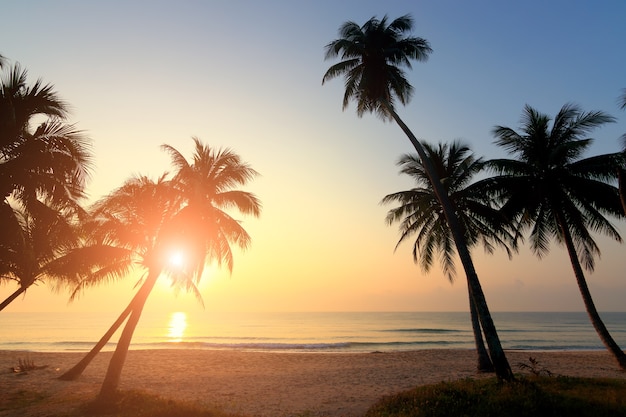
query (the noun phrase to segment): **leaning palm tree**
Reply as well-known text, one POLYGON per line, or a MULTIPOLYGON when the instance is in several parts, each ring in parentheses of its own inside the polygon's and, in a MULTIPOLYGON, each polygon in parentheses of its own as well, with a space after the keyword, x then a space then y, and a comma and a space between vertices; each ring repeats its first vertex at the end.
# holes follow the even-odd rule
POLYGON ((180 153, 170 146, 163 146, 171 155, 178 172, 169 180, 164 177, 155 182, 143 177, 129 180, 126 184, 98 202, 93 208, 95 239, 99 243, 131 251, 133 265, 112 268, 109 274, 98 273, 82 282, 81 289, 101 282, 106 278, 124 276, 134 266, 144 270, 143 284, 125 311, 128 318, 110 362, 99 396, 100 400, 106 400, 115 394, 131 339, 147 299, 157 279, 162 275, 167 275, 178 285, 197 292, 195 284, 200 278, 206 263, 214 261, 232 271, 233 261, 231 245, 235 244, 244 249, 248 247, 251 239, 239 222, 223 210, 234 208, 245 214, 260 215, 260 203, 254 195, 234 188, 245 184, 255 176, 257 172, 241 161, 239 156, 229 150, 215 150, 194 139, 196 147, 193 162, 189 164, 180 153), (182 270, 167 263, 167 259, 172 250, 185 251, 186 265, 182 270))
POLYGON ((566 247, 578 286, 591 321, 601 340, 618 362, 621 369, 626 369, 626 356, 610 335, 599 315, 588 287, 583 268, 594 271, 594 257, 601 253, 591 233, 602 233, 620 242, 620 234, 605 216, 623 217, 618 190, 613 184, 616 170, 622 163, 622 153, 607 154, 586 158, 582 157, 594 140, 586 136, 593 129, 616 120, 602 111, 583 112, 578 106, 566 104, 561 109, 550 126, 551 118, 527 105, 524 110, 520 133, 508 127, 500 126, 494 127, 495 143, 514 155, 517 159, 498 159, 487 162, 498 175, 488 179, 499 191, 498 196, 504 203, 502 209, 511 218, 516 220, 520 229, 530 228, 530 242, 532 251, 540 257, 547 253, 551 237, 566 247))
POLYGON ((70 298, 70 302, 79 297, 86 288, 129 276, 136 269, 142 270, 141 286, 128 305, 92 349, 73 367, 58 378, 64 380, 76 380, 128 318, 135 308, 144 301, 154 285, 163 265, 150 264, 151 253, 156 251, 153 240, 159 234, 162 224, 169 220, 180 199, 164 176, 154 181, 142 175, 126 181, 124 185, 91 207, 90 217, 83 223, 84 235, 84 243, 71 253, 77 259, 82 259, 86 267, 82 273, 83 279, 75 288, 70 298), (151 267, 157 271, 146 279, 151 267))
POLYGON ((428 42, 423 38, 404 36, 412 29, 413 21, 409 15, 405 15, 387 24, 386 16, 380 20, 373 18, 361 26, 353 22, 346 22, 340 28, 339 33, 340 37, 326 45, 326 59, 341 57, 342 61, 331 66, 323 76, 322 84, 339 76, 345 76, 344 110, 353 99, 357 104, 357 114, 361 117, 364 113, 373 112, 385 120, 394 120, 407 136, 419 155, 450 228, 462 264, 466 273, 470 295, 474 299, 497 376, 502 380, 513 380, 513 374, 501 344, 467 246, 461 226, 437 173, 421 144, 395 111, 393 102, 397 99, 404 105, 410 100, 413 89, 401 67, 411 68, 411 60, 425 61, 432 51, 428 42))
MULTIPOLYGON (((436 148, 422 141, 423 147, 435 167, 440 178, 444 179, 443 184, 465 233, 465 239, 469 247, 482 243, 486 252, 493 253, 496 246, 502 247, 511 258, 512 253, 509 245, 516 250, 515 235, 508 230, 506 223, 499 210, 492 205, 489 197, 483 190, 471 183, 474 176, 484 168, 482 158, 475 158, 467 145, 455 141, 449 145, 440 143, 436 148)), ((456 253, 450 228, 445 219, 441 205, 437 198, 421 161, 416 155, 407 155, 401 157, 398 164, 401 168, 400 172, 413 178, 416 186, 409 190, 397 192, 383 197, 382 204, 396 203, 400 204, 388 212, 386 220, 389 225, 400 222, 400 238, 395 248, 415 235, 412 252, 414 261, 420 265, 425 272, 429 272, 434 260, 434 256, 438 251, 442 269, 452 283, 456 275, 454 260, 456 253)), ((477 365, 479 371, 493 371, 493 366, 485 348, 474 302, 470 296, 469 305, 478 357, 477 365)))
MULTIPOLYGON (((129 315, 110 362, 99 396, 103 400, 108 400, 115 394, 121 373, 132 337, 148 297, 161 273, 170 273, 163 247, 166 240, 164 227, 171 219, 178 208, 180 201, 172 191, 171 186, 163 177, 154 182, 146 177, 139 177, 128 180, 124 185, 96 203, 93 212, 95 223, 95 235, 98 241, 110 246, 125 249, 133 254, 125 268, 114 268, 110 273, 115 277, 124 277, 133 269, 139 267, 144 271, 142 277, 143 283, 133 300, 129 315)), ((81 288, 101 283, 103 278, 98 274, 83 281, 81 288)))

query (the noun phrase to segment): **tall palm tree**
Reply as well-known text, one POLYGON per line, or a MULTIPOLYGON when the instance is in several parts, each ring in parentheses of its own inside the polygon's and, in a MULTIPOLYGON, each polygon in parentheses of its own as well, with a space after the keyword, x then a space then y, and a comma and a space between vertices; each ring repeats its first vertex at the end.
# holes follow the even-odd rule
POLYGON ((131 339, 147 299, 158 277, 163 274, 167 275, 177 284, 198 292, 194 284, 201 278, 205 263, 214 261, 232 271, 233 261, 231 245, 235 244, 244 249, 250 244, 250 238, 239 222, 223 210, 234 208, 243 214, 259 215, 261 207, 259 200, 252 194, 234 188, 244 185, 256 175, 255 171, 230 150, 216 150, 202 144, 195 138, 195 151, 192 164, 188 162, 177 150, 167 145, 163 147, 171 156, 177 170, 172 179, 162 178, 155 182, 144 177, 131 179, 121 187, 99 201, 93 208, 97 241, 113 247, 123 248, 133 253, 132 262, 127 268, 113 268, 110 274, 99 273, 83 281, 81 288, 101 283, 105 278, 124 276, 133 265, 144 269, 144 282, 126 310, 128 317, 107 371, 99 396, 100 400, 106 400, 115 394, 131 339), (185 251, 186 265, 181 270, 167 263, 168 255, 173 249, 185 251))
POLYGON ((600 251, 591 233, 602 233, 621 242, 621 236, 605 215, 623 217, 618 190, 613 184, 616 170, 622 163, 622 153, 600 155, 587 158, 581 158, 594 141, 586 135, 593 129, 616 120, 602 111, 583 112, 577 105, 566 104, 561 109, 550 126, 551 118, 527 105, 523 113, 520 133, 508 127, 496 126, 493 131, 496 138, 495 143, 516 157, 516 159, 498 159, 487 162, 498 175, 489 179, 499 189, 499 197, 504 203, 502 208, 509 217, 516 220, 521 229, 530 228, 531 250, 540 257, 548 252, 550 238, 566 247, 588 315, 601 340, 616 359, 622 369, 626 369, 626 356, 610 335, 598 313, 587 284, 583 269, 594 271, 594 256, 599 255, 600 251))
MULTIPOLYGON (((85 195, 85 187, 91 167, 91 159, 88 140, 83 133, 62 122, 67 115, 67 106, 58 96, 50 84, 45 85, 39 80, 32 86, 27 85, 27 72, 16 63, 2 78, 0 85, 0 195, 0 228, 3 232, 0 236, 0 264, 17 266, 13 263, 17 254, 26 257, 26 253, 16 254, 15 250, 26 250, 26 246, 19 247, 22 238, 27 235, 30 228, 24 229, 24 220, 28 219, 28 224, 36 223, 41 228, 40 222, 65 217, 64 211, 77 212, 79 202, 85 195), (43 122, 33 129, 32 122, 42 118, 43 122)), ((17 292, 21 293, 35 280, 22 275, 12 274, 13 279, 21 280, 17 292)), ((54 238, 41 235, 37 237, 52 243, 54 238)), ((3 277, 8 277, 6 268, 3 277)), ((47 245, 45 241, 38 246, 47 245)))
POLYGON ((413 90, 401 67, 411 68, 411 60, 425 61, 433 50, 425 39, 404 35, 413 28, 413 20, 408 14, 394 20, 388 24, 386 15, 383 19, 370 18, 362 27, 353 22, 346 22, 339 29, 339 38, 326 45, 326 59, 341 57, 342 61, 331 66, 323 76, 322 83, 343 75, 345 79, 345 90, 343 102, 343 109, 347 107, 350 101, 355 100, 357 104, 357 114, 361 116, 368 112, 373 112, 385 120, 394 120, 407 136, 420 157, 451 230, 460 259, 466 273, 470 295, 474 299, 479 315, 496 373, 499 379, 508 381, 513 379, 513 374, 501 344, 467 246, 461 226, 433 165, 420 143, 408 127, 397 114, 394 108, 394 102, 397 98, 404 105, 410 100, 413 90))
MULTIPOLYGON (((469 147, 455 140, 451 145, 441 144, 436 148, 422 141, 423 147, 434 165, 448 195, 456 209, 456 213, 464 230, 466 243, 471 247, 481 242, 488 253, 493 253, 495 246, 501 246, 511 258, 510 243, 512 248, 516 249, 514 234, 508 231, 505 220, 485 192, 471 183, 473 177, 483 169, 482 159, 474 157, 469 147)), ((382 204, 396 203, 400 204, 388 212, 386 219, 388 225, 399 222, 401 235, 396 247, 416 235, 413 245, 413 259, 427 273, 433 264, 435 252, 439 252, 442 269, 452 283, 456 274, 454 259, 456 253, 451 232, 423 164, 417 155, 407 155, 401 157, 398 164, 402 168, 400 172, 414 178, 415 188, 390 194, 383 198, 382 204)), ((470 296, 469 302, 475 341, 477 350, 479 371, 492 371, 493 366, 485 348, 474 302, 470 296)))

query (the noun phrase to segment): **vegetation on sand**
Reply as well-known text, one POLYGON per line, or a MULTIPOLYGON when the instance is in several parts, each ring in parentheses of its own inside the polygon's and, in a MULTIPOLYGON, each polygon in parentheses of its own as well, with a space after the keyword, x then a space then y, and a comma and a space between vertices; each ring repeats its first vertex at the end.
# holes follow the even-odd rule
POLYGON ((394 395, 385 397, 369 409, 365 417, 446 417, 450 416, 483 417, 533 417, 537 416, 548 417, 566 416, 573 417, 615 417, 626 416, 626 380, 559 377, 531 377, 520 378, 509 384, 501 384, 494 378, 475 380, 469 379, 423 386, 394 395))
MULTIPOLYGON (((626 417, 626 380, 559 377, 530 377, 520 378, 510 384, 503 384, 492 378, 475 380, 468 379, 422 386, 400 393, 382 398, 369 409, 364 417, 421 417, 476 416, 487 417, 504 416, 513 417, 558 416, 581 417, 626 417)), ((87 415, 105 417, 245 417, 241 414, 235 415, 216 409, 211 409, 138 391, 122 391, 115 402, 103 409, 100 403, 91 401, 77 402, 75 398, 53 398, 34 391, 21 391, 0 403, 0 412, 9 415, 22 415, 30 409, 46 409, 48 417, 77 417, 87 415)))

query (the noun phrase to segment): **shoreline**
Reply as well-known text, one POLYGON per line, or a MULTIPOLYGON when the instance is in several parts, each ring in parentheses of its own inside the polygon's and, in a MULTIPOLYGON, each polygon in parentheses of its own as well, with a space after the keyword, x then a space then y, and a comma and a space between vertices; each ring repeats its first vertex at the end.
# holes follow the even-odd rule
MULTIPOLYGON (((129 350, 120 385, 120 390, 141 390, 167 398, 199 404, 206 407, 256 417, 289 416, 308 413, 313 416, 352 417, 361 415, 381 397, 422 385, 465 378, 481 378, 493 375, 476 373, 476 357, 474 349, 439 349, 361 353, 341 352, 273 352, 226 350, 174 349, 129 350)), ((0 384, 3 388, 0 401, 7 401, 19 391, 35 391, 49 395, 49 399, 60 398, 79 401, 95 398, 105 374, 112 351, 101 352, 77 381, 61 381, 56 378, 80 360, 87 352, 33 352, 0 350, 0 384), (10 369, 21 360, 27 359, 44 368, 23 374, 10 373, 10 369)), ((547 351, 505 350, 514 373, 528 373, 518 368, 520 363, 528 364, 531 357, 538 361, 539 368, 547 369, 555 375, 589 377, 626 378, 607 351, 547 351)), ((46 408, 39 411, 35 406, 25 417, 45 415, 55 405, 46 403, 46 408)))
MULTIPOLYGON (((174 343, 169 347, 144 347, 140 346, 133 348, 132 344, 129 351, 145 352, 158 351, 188 351, 211 352, 230 352, 253 353, 296 354, 316 354, 323 355, 330 354, 335 355, 370 354, 387 353, 385 354, 414 352, 425 351, 474 351, 475 347, 445 347, 413 349, 363 350, 339 349, 286 349, 264 348, 243 348, 223 347, 219 348, 213 347, 183 347, 174 343)), ((504 348, 505 352, 553 353, 582 352, 605 352, 607 348, 601 347, 595 348, 504 348)), ((18 349, 6 349, 0 348, 0 356, 5 352, 11 352, 24 355, 35 354, 81 354, 85 355, 91 350, 87 349, 76 349, 56 350, 46 349, 40 350, 18 349)), ((114 345, 112 348, 103 348, 99 353, 111 353, 115 351, 114 345)), ((91 343, 92 348, 96 342, 91 343)))

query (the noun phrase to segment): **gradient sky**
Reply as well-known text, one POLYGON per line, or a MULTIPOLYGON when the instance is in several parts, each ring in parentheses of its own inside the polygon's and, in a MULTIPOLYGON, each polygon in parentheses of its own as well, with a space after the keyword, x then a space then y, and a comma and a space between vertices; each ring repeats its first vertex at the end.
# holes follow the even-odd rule
MULTIPOLYGON (((399 127, 368 114, 359 120, 353 105, 342 113, 343 81, 338 79, 321 86, 322 75, 332 62, 324 61, 324 46, 337 37, 337 29, 347 19, 361 24, 373 16, 394 18, 409 12, 415 19, 415 35, 428 39, 434 51, 428 63, 415 63, 408 76, 416 91, 412 103, 398 111, 417 136, 432 142, 464 139, 479 156, 505 156, 493 143, 493 125, 517 127, 525 103, 553 117, 564 103, 575 102, 587 110, 603 110, 619 118, 619 122, 595 131, 596 142, 591 154, 617 151, 626 128, 626 115, 616 102, 626 84, 626 57, 624 53, 626 4, 622 0, 587 2, 529 0, 521 2, 481 1, 263 1, 24 1, 3 3, 0 54, 28 69, 31 84, 38 78, 51 83, 72 108, 70 120, 92 138, 96 166, 88 190, 93 201, 138 173, 155 177, 170 169, 168 156, 158 148, 166 142, 190 157, 193 135, 214 147, 230 147, 262 175, 245 188, 257 194, 264 206, 262 217, 242 219, 254 242, 246 253, 237 252, 233 274, 215 270, 203 279, 201 288, 206 310, 249 311, 319 311, 370 310, 466 311, 468 302, 463 274, 451 285, 436 266, 426 275, 412 261, 410 244, 393 251, 398 237, 397 226, 388 227, 383 220, 389 207, 378 205, 384 195, 411 187, 411 181, 398 175, 397 159, 413 149, 399 127)), ((488 257, 477 247, 474 261, 492 311, 583 311, 583 306, 565 250, 553 244, 551 253, 540 262, 524 248, 511 262, 501 250, 488 257)), ((66 293, 51 294, 45 284, 31 289, 7 311, 90 310, 119 311, 129 301, 136 277, 119 284, 86 291, 80 299, 68 305, 66 293)), ((588 280, 599 311, 623 311, 626 294, 626 247, 600 238, 602 257, 588 280)), ((156 289, 146 309, 202 309, 190 294, 173 295, 165 283, 156 289)), ((0 288, 2 299, 14 289, 6 285, 0 288)))

